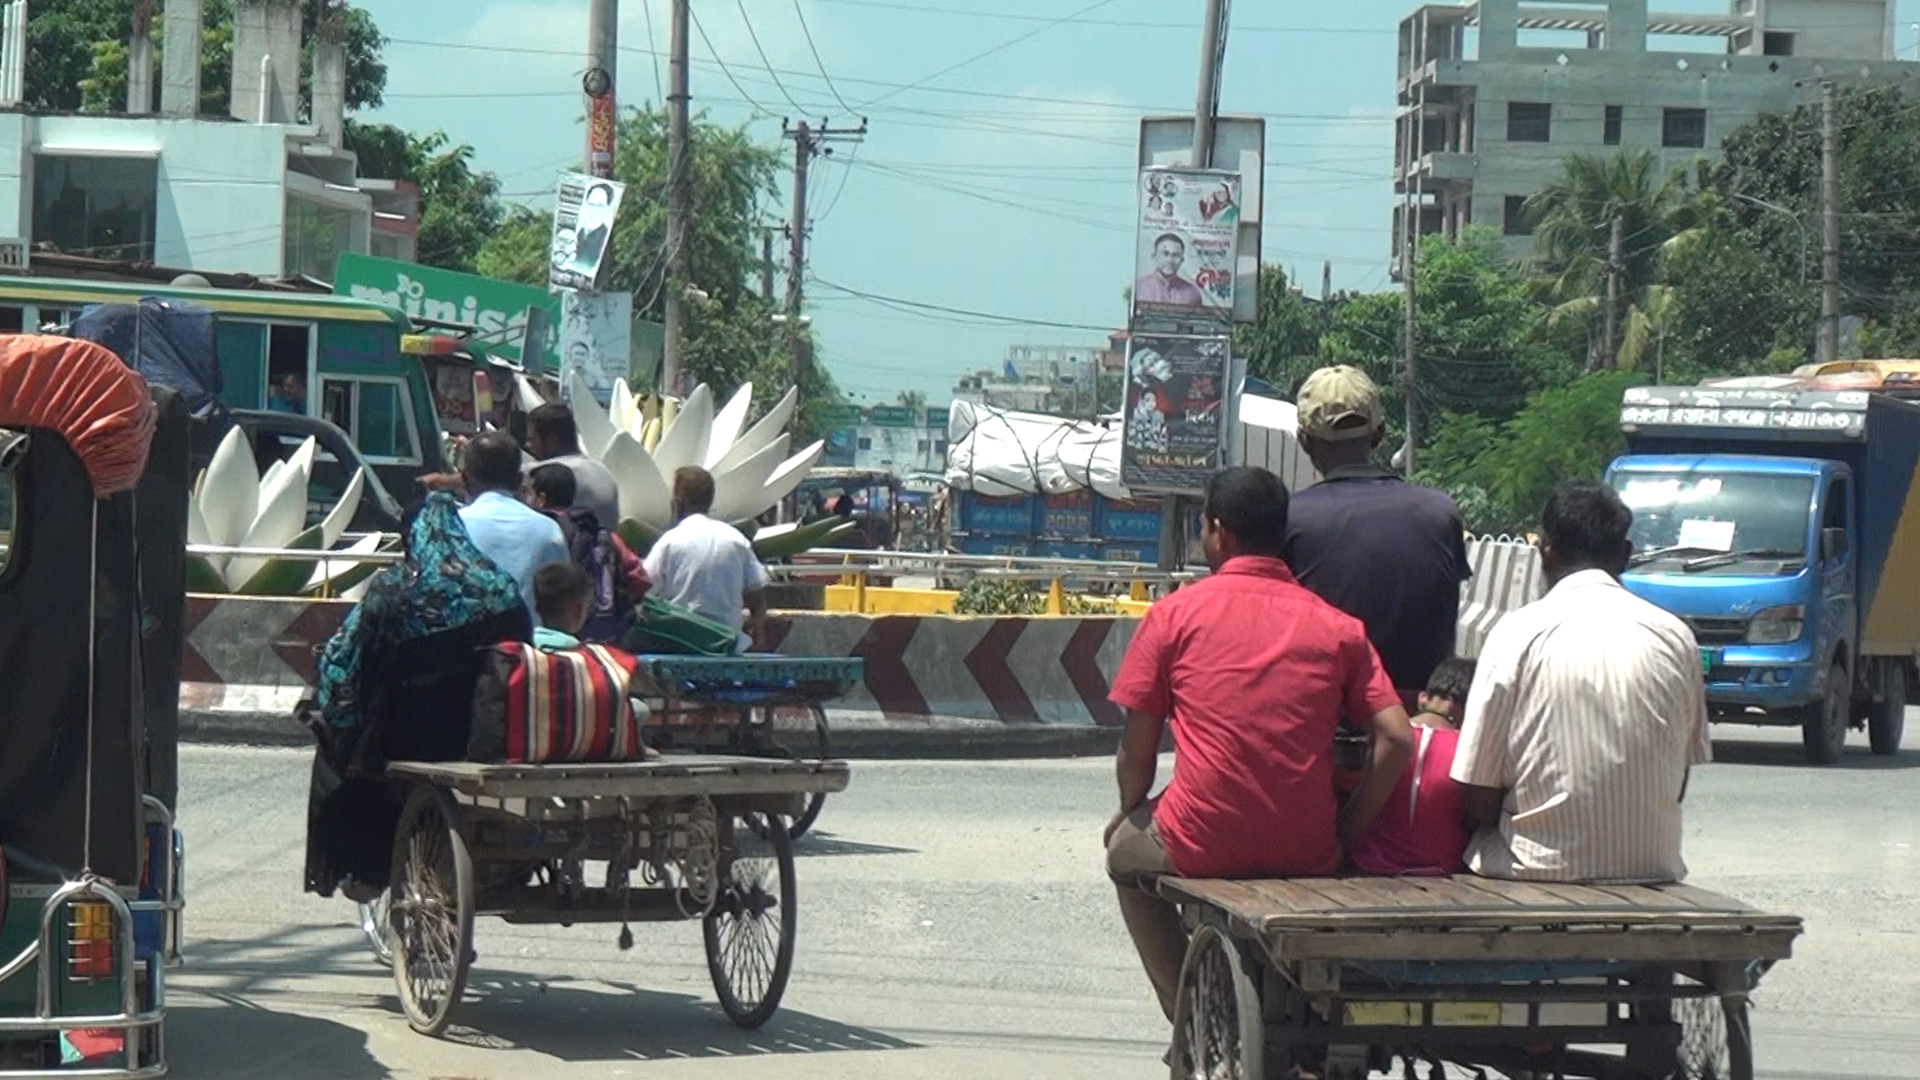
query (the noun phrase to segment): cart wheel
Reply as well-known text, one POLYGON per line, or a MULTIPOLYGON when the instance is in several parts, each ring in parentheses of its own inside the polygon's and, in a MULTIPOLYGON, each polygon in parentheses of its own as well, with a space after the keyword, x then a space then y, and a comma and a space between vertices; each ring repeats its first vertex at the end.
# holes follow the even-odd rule
POLYGON ((389 892, 382 892, 371 901, 358 904, 359 925, 376 962, 383 966, 391 967, 393 955, 389 938, 391 902, 389 892))
POLYGON ((1259 990, 1239 947, 1215 925, 1205 922, 1194 933, 1182 967, 1174 1025, 1174 1041, 1170 1059, 1172 1080, 1265 1080, 1265 1034, 1259 990))
MULTIPOLYGON (((825 709, 817 704, 754 708, 752 717, 754 746, 764 752, 790 760, 824 761, 830 758, 830 737, 825 709)), ((794 840, 803 836, 816 821, 823 807, 826 796, 825 791, 808 794, 802 814, 788 821, 789 836, 794 840)), ((747 819, 756 832, 765 835, 760 814, 747 819)))
POLYGON ((472 954, 475 884, 470 853, 448 797, 430 786, 418 785, 410 793, 397 830, 389 895, 389 937, 395 953, 393 969, 398 995, 411 1026, 423 1035, 436 1036, 444 1032, 467 981, 472 954))
POLYGON ((1672 1017, 1681 1029, 1674 1080, 1753 1080, 1751 1029, 1746 1000, 1737 998, 1695 997, 1676 999, 1671 1006, 1672 1017))
POLYGON ((732 850, 726 854, 718 896, 703 922, 703 935, 710 972, 721 1005, 733 1023, 748 1029, 758 1028, 775 1013, 791 972, 796 931, 796 873, 789 832, 784 817, 764 815, 758 830, 732 829, 732 850))

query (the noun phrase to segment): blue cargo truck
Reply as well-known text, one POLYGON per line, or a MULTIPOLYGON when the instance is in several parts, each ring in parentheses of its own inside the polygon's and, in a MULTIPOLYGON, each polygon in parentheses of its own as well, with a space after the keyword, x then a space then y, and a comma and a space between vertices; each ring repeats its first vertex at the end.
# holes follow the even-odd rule
POLYGON ((1920 403, 1868 391, 1820 391, 1782 380, 1782 388, 1642 387, 1627 391, 1620 416, 1629 452, 1610 464, 1606 477, 1634 511, 1634 556, 1623 582, 1632 592, 1687 620, 1697 639, 1714 721, 1799 726, 1808 760, 1828 765, 1842 757, 1850 729, 1865 727, 1874 754, 1893 755, 1899 748, 1920 645, 1920 499, 1915 470, 1920 461, 1920 403))

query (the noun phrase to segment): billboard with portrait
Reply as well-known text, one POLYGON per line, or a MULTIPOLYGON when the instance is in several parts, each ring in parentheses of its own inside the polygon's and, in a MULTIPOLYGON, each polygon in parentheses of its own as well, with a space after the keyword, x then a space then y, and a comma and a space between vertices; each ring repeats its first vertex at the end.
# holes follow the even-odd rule
POLYGON ((611 245, 614 224, 624 191, 623 183, 577 174, 565 174, 559 181, 549 268, 549 286, 555 289, 592 291, 598 287, 611 245))
POLYGON ((1223 465, 1227 415, 1225 398, 1229 376, 1230 339, 1227 335, 1181 336, 1134 333, 1129 342, 1120 481, 1135 492, 1196 494, 1203 490, 1208 477, 1223 465))
POLYGON ((1241 183, 1238 173, 1178 168, 1146 168, 1139 173, 1140 210, 1132 300, 1136 316, 1182 319, 1230 320, 1233 314, 1241 183))

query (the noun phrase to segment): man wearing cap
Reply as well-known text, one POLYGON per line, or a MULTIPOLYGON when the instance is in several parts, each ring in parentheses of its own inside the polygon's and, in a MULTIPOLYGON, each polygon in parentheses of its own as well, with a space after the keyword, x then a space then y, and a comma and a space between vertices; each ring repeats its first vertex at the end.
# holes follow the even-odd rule
POLYGON ((1337 608, 1361 620, 1395 687, 1410 698, 1425 686, 1434 668, 1453 654, 1461 583, 1470 575, 1461 520, 1453 500, 1440 491, 1407 482, 1399 474, 1373 464, 1372 453, 1381 441, 1383 417, 1376 386, 1363 371, 1344 365, 1318 369, 1302 384, 1297 397, 1300 442, 1324 480, 1293 495, 1284 556, 1298 582, 1337 608))

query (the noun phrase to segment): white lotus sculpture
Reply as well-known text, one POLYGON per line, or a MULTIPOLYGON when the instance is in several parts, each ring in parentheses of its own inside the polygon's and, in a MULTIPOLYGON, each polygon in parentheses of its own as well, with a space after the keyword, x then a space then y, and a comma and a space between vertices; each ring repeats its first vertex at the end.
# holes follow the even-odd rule
MULTIPOLYGON (((315 526, 307 527, 308 490, 318 444, 310 437, 286 461, 275 461, 261 476, 243 430, 236 426, 223 438, 191 494, 188 509, 188 543, 222 547, 291 550, 329 550, 338 542, 359 506, 365 477, 357 468, 337 504, 315 526)), ((373 534, 343 550, 344 560, 323 562, 244 555, 190 556, 189 589, 200 592, 223 586, 225 592, 247 595, 295 595, 318 591, 323 587, 344 588, 347 577, 364 577, 370 565, 349 557, 378 551, 382 537, 373 534)))
POLYGON ((752 384, 743 384, 716 414, 712 391, 702 383, 682 402, 667 401, 659 417, 648 418, 624 383, 615 383, 610 407, 604 412, 595 406, 588 386, 576 376, 568 387, 584 452, 604 462, 619 486, 620 517, 655 535, 672 526, 671 483, 675 470, 688 465, 705 467, 716 480, 712 518, 740 524, 754 519, 794 491, 822 455, 825 442, 818 441, 789 457, 791 437, 785 430, 797 407, 797 389, 792 389, 751 428, 745 424, 752 402, 752 384))

